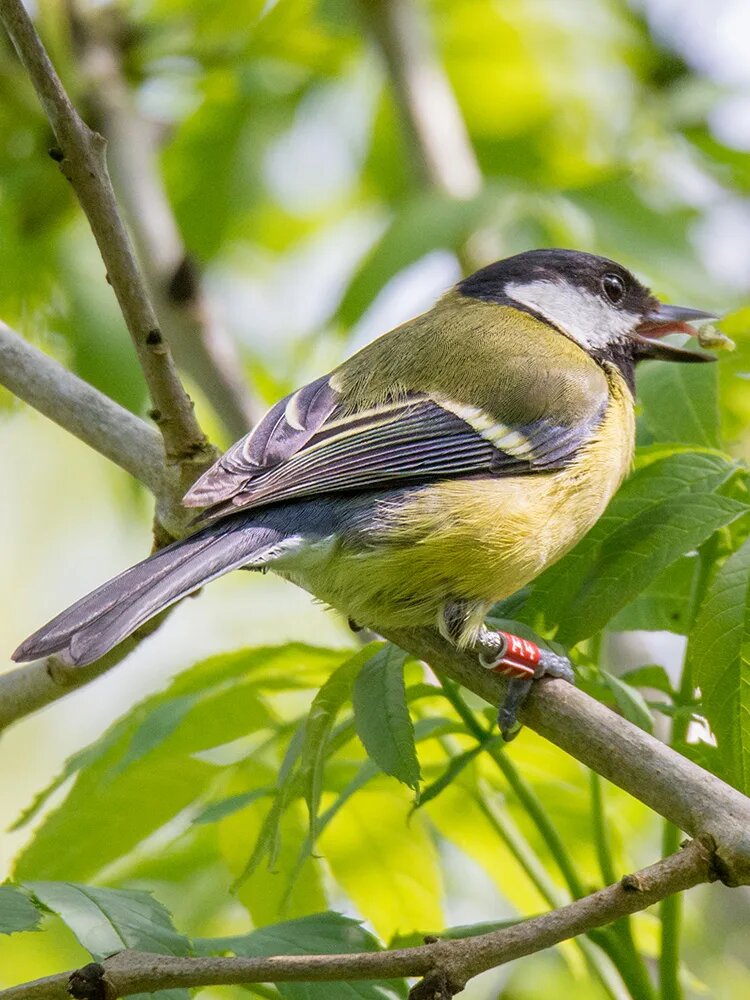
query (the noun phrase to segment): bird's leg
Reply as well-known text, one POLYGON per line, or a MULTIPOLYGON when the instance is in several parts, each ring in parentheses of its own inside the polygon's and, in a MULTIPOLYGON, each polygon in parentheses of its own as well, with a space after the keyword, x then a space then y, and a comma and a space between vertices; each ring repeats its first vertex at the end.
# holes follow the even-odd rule
POLYGON ((491 630, 482 626, 475 645, 480 663, 484 668, 508 678, 508 685, 505 698, 498 712, 498 724, 504 740, 508 742, 516 736, 521 727, 517 715, 535 680, 547 676, 560 678, 575 684, 573 669, 568 658, 542 648, 529 640, 501 630, 491 630))

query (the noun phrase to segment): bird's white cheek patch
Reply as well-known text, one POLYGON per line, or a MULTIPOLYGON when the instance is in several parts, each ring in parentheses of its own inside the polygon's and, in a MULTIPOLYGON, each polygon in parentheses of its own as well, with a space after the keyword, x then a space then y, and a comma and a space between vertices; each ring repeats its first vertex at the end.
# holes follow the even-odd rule
POLYGON ((586 349, 603 348, 626 337, 637 325, 639 318, 633 314, 619 310, 596 295, 582 288, 562 282, 548 281, 537 281, 525 283, 512 283, 506 286, 506 294, 515 301, 537 312, 586 349))

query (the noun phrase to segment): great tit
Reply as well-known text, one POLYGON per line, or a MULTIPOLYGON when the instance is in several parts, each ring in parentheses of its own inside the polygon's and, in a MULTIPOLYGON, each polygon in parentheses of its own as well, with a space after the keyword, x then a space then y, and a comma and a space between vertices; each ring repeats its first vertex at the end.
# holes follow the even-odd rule
POLYGON ((500 719, 506 735, 514 731, 516 706, 534 677, 546 672, 569 677, 569 663, 515 637, 490 632, 483 624, 491 605, 522 587, 571 548, 597 520, 630 468, 634 447, 634 367, 643 358, 699 363, 714 357, 678 348, 659 339, 671 331, 693 332, 686 322, 711 318, 707 312, 662 304, 626 269, 609 259, 569 249, 530 250, 492 264, 458 283, 431 310, 378 338, 335 369, 279 401, 250 433, 233 445, 190 489, 183 503, 203 509, 197 530, 99 587, 24 641, 13 656, 20 661, 57 653, 73 664, 86 664, 100 657, 158 612, 223 574, 238 568, 271 569, 372 630, 432 625, 458 647, 475 646, 484 665, 519 679, 500 719))

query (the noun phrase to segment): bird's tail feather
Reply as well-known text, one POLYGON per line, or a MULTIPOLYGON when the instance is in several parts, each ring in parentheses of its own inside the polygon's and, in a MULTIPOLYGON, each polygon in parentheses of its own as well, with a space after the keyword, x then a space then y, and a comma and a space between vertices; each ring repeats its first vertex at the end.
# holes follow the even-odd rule
POLYGON ((264 550, 275 550, 282 540, 279 532, 271 527, 234 520, 210 526, 159 551, 106 583, 67 609, 24 641, 13 655, 13 660, 24 661, 55 653, 75 664, 84 665, 97 659, 159 612, 219 576, 250 563, 262 565, 264 550))

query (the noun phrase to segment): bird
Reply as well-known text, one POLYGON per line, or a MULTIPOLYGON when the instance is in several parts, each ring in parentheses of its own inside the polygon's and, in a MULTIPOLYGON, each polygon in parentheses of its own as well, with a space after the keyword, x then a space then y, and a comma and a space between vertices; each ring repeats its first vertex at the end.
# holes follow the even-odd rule
POLYGON ((715 358, 662 340, 669 332, 695 333, 688 323, 713 318, 709 312, 661 303, 629 270, 609 258, 570 249, 536 249, 500 260, 461 280, 428 311, 377 338, 334 369, 285 397, 193 484, 182 503, 200 509, 192 533, 158 551, 84 597, 25 640, 12 655, 18 662, 55 654, 71 665, 97 660, 160 611, 235 568, 270 570, 305 588, 357 624, 376 631, 418 626, 434 627, 458 649, 474 649, 481 665, 510 679, 498 720, 509 740, 518 730, 517 712, 533 681, 546 674, 573 680, 570 661, 522 637, 490 630, 484 622, 493 605, 523 587, 566 553, 595 524, 630 469, 635 448, 635 367, 642 359, 702 363, 715 358))

